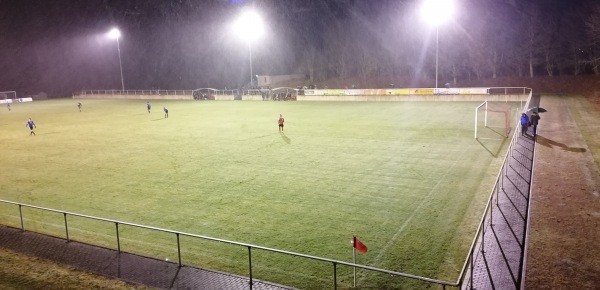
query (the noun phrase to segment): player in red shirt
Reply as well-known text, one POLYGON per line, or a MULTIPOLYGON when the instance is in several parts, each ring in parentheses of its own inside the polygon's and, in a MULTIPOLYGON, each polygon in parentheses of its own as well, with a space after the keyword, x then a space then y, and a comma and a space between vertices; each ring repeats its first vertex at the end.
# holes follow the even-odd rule
POLYGON ((279 132, 283 132, 284 124, 284 119, 280 113, 280 116, 278 122, 279 128, 279 132))

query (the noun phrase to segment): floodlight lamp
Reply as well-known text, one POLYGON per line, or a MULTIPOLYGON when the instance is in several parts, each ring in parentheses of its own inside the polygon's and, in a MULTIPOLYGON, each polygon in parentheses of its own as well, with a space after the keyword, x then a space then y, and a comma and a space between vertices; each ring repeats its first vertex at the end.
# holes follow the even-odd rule
POLYGON ((234 24, 234 29, 237 34, 243 39, 247 41, 252 41, 260 37, 264 34, 264 24, 261 16, 254 11, 248 10, 241 14, 234 24))
POLYGON ((437 26, 445 22, 451 18, 454 12, 454 0, 423 0, 421 8, 421 16, 427 21, 433 25, 437 26))
POLYGON ((117 39, 120 38, 121 34, 119 30, 116 28, 114 28, 109 31, 108 36, 113 39, 117 39))

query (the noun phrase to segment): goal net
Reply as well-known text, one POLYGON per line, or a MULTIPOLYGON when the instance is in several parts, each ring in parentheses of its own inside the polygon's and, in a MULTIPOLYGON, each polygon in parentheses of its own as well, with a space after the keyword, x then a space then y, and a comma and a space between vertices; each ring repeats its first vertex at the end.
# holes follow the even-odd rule
POLYGON ((0 103, 7 103, 13 102, 12 100, 16 99, 16 92, 14 91, 6 91, 4 92, 0 92, 0 103))
POLYGON ((496 104, 492 102, 485 101, 475 109, 475 139, 489 139, 508 138, 511 131, 510 123, 511 107, 507 104, 496 104))

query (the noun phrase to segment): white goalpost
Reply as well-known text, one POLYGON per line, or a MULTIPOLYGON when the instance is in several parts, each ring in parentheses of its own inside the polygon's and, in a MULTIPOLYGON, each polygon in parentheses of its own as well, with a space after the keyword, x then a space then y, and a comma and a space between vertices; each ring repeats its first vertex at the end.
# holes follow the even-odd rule
POLYGON ((495 106, 490 106, 489 101, 485 101, 479 105, 475 109, 474 139, 478 139, 482 138, 482 133, 480 129, 485 128, 497 128, 501 129, 503 137, 506 138, 509 136, 511 130, 510 123, 510 108, 498 108, 495 106))
POLYGON ((4 92, 0 92, 0 103, 9 103, 13 102, 13 100, 17 99, 16 92, 17 91, 6 91, 4 92))

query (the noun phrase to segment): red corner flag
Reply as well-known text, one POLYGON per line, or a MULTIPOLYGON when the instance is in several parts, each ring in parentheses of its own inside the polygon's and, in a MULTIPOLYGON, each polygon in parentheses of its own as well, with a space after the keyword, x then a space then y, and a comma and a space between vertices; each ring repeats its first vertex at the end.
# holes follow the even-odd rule
POLYGON ((353 239, 353 244, 354 248, 355 248, 359 251, 363 253, 366 253, 368 249, 367 247, 354 236, 353 239))

